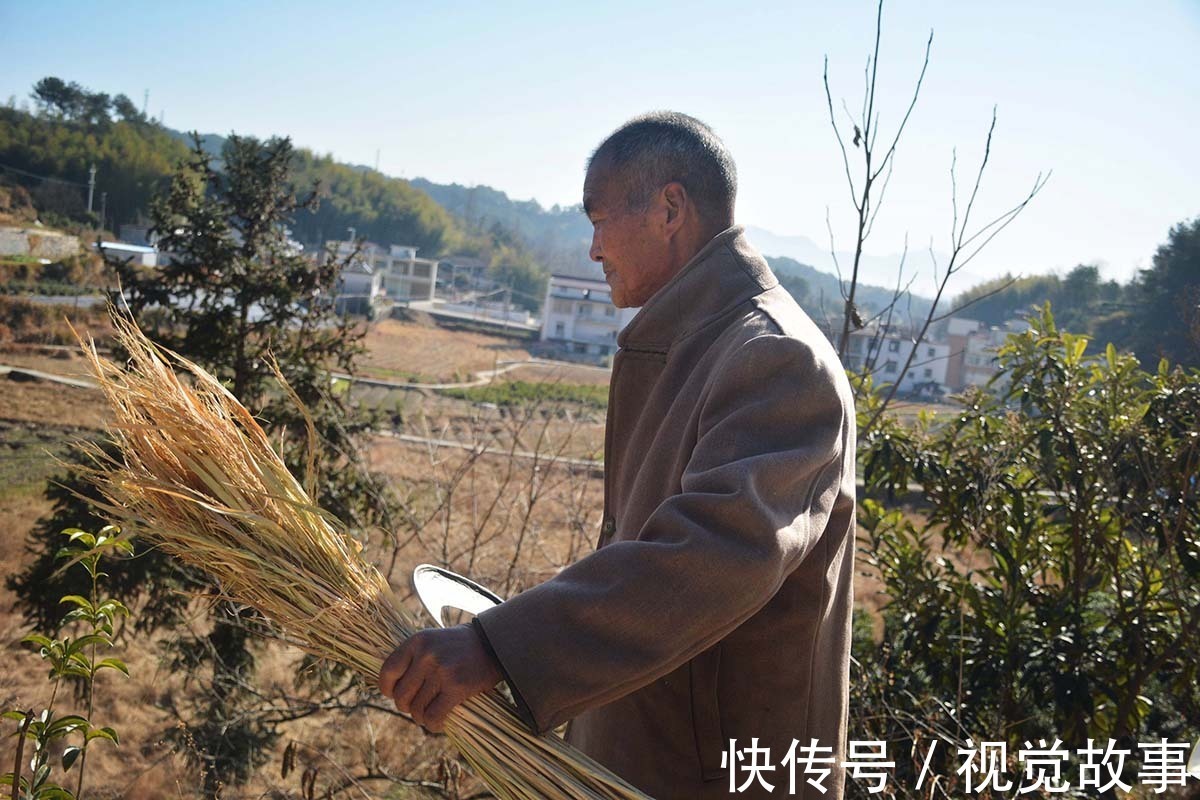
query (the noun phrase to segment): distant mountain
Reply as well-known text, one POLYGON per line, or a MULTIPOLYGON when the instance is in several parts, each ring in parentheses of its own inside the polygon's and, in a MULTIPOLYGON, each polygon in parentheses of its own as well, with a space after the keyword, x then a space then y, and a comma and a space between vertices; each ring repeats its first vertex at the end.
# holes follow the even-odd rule
MULTIPOLYGON (((814 320, 841 320, 844 305, 838 278, 834 275, 787 257, 766 256, 767 261, 782 283, 793 295, 797 301, 814 320)), ((864 319, 885 309, 892 301, 894 289, 860 283, 856 291, 856 303, 864 319)), ((892 319, 894 323, 905 324, 912 318, 920 321, 926 316, 933 302, 927 298, 916 296, 908 296, 895 306, 892 319)))
MULTIPOLYGON (((747 235, 762 253, 774 256, 784 256, 814 267, 822 272, 836 275, 837 268, 827 246, 818 244, 806 236, 781 236, 761 228, 747 226, 747 235)), ((864 252, 860 262, 859 282, 886 286, 893 285, 900 260, 900 254, 884 257, 871 255, 864 252)), ((844 279, 849 280, 853 259, 853 253, 839 251, 836 258, 844 279)), ((906 273, 911 275, 916 268, 913 262, 915 254, 910 253, 906 273)))
MULTIPOLYGON (((784 256, 812 266, 825 273, 834 274, 838 271, 828 247, 804 236, 782 236, 754 226, 747 226, 747 233, 750 239, 762 253, 773 256, 784 256)), ((897 271, 902 258, 900 253, 883 256, 864 253, 860 262, 859 283, 886 287, 895 285, 897 271)), ((933 279, 928 252, 923 250, 909 250, 905 268, 906 281, 917 275, 913 288, 919 292, 933 293, 933 279)), ((955 293, 988 280, 988 276, 970 266, 955 273, 950 282, 950 293, 955 293)), ((837 251, 837 260, 844 279, 849 280, 853 261, 853 252, 837 251)), ((949 258, 945 253, 935 251, 939 266, 943 269, 949 258)))

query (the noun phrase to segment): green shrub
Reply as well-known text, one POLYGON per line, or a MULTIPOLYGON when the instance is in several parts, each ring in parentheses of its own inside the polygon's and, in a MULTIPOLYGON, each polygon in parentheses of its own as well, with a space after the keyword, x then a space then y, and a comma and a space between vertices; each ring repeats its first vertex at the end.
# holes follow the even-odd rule
POLYGON ((1002 371, 986 392, 974 392, 954 421, 905 427, 889 420, 860 443, 868 496, 860 506, 864 556, 886 588, 882 644, 859 642, 853 738, 886 739, 898 745, 897 764, 931 738, 1007 741, 1011 752, 1023 742, 1061 738, 1068 749, 1084 747, 1090 738, 1123 742, 1187 738, 1199 727, 1200 571, 1200 373, 1161 366, 1155 375, 1141 371, 1136 359, 1109 348, 1099 357, 1087 355, 1087 339, 1059 331, 1047 307, 1029 332, 1012 336, 999 354, 1002 371), (924 503, 908 515, 885 501, 907 493, 919 484, 924 503))
POLYGON ((111 553, 132 554, 132 544, 110 525, 95 534, 76 529, 63 530, 69 542, 59 550, 58 558, 68 562, 67 566, 81 565, 88 573, 91 588, 89 596, 65 595, 60 601, 71 608, 62 618, 61 628, 77 636, 61 635, 55 638, 39 633, 30 633, 23 641, 36 647, 40 655, 50 666, 48 677, 53 684, 50 702, 42 711, 10 709, 2 717, 18 723, 17 771, 0 776, 0 785, 19 787, 11 796, 25 800, 72 800, 82 796, 87 758, 93 742, 103 740, 119 745, 118 735, 112 727, 93 724, 95 675, 108 668, 129 675, 128 669, 121 659, 99 655, 113 647, 114 624, 118 617, 127 616, 129 611, 120 600, 100 597, 99 584, 105 574, 99 570, 102 558, 111 553), (74 683, 85 707, 85 713, 59 714, 56 705, 64 681, 74 683), (64 777, 78 763, 74 792, 55 782, 56 774, 60 769, 64 777), (24 751, 31 746, 32 752, 28 764, 29 776, 25 775, 24 751), (60 756, 53 756, 59 741, 73 741, 64 747, 60 756))

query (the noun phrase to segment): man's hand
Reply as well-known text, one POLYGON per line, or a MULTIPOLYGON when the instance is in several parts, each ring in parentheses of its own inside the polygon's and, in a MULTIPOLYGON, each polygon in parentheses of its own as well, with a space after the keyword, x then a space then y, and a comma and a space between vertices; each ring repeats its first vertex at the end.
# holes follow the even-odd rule
POLYGON ((414 721, 433 733, 440 733, 451 710, 468 699, 490 689, 502 680, 502 674, 493 657, 488 653, 475 630, 468 624, 446 629, 429 629, 418 632, 401 644, 385 661, 380 673, 379 688, 384 695, 393 699, 398 710, 411 715, 414 721))

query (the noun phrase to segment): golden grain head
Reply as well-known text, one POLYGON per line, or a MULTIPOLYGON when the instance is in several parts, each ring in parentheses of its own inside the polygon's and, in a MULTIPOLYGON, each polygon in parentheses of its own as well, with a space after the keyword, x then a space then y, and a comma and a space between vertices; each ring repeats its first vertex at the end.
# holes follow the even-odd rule
MULTIPOLYGON (((109 431, 119 455, 111 459, 94 447, 92 478, 104 497, 103 510, 114 518, 135 523, 139 531, 178 559, 209 573, 229 600, 255 608, 268 619, 279 637, 315 655, 345 665, 373 684, 387 654, 414 630, 414 623, 396 602, 383 576, 359 555, 361 549, 334 517, 315 505, 308 490, 292 476, 256 420, 222 384, 195 363, 151 343, 131 320, 112 312, 118 343, 130 356, 124 369, 99 355, 92 341, 83 347, 116 418, 109 431)), ((647 797, 555 736, 535 736, 527 731, 506 700, 493 691, 457 708, 446 725, 449 738, 497 796, 509 800, 630 800, 647 797)), ((285 392, 297 399, 275 369, 285 392)), ((309 420, 310 444, 316 440, 309 420)))

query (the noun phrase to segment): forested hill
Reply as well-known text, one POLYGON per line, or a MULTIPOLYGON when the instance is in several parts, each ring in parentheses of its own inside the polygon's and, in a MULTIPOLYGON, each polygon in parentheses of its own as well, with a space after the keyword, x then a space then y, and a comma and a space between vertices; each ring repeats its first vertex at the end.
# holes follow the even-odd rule
MULTIPOLYGON (((520 239, 507 224, 481 226, 464 217, 454 208, 425 190, 422 182, 390 177, 370 168, 336 161, 329 155, 319 155, 298 147, 293 179, 298 189, 319 183, 322 203, 314 214, 297 219, 293 232, 300 241, 313 244, 346 237, 350 228, 354 228, 356 236, 381 243, 414 245, 420 248, 423 255, 435 256, 456 253, 479 255, 481 250, 490 251, 496 243, 511 243, 520 239)), ((198 135, 201 147, 218 161, 227 138, 212 133, 198 135)), ((171 131, 172 135, 191 144, 194 135, 171 131)))
POLYGON ((458 184, 437 184, 422 178, 410 180, 411 185, 423 191, 465 223, 472 230, 489 231, 498 227, 516 234, 528 245, 540 261, 557 273, 590 274, 597 272, 588 257, 591 226, 579 205, 564 207, 556 205, 546 210, 535 200, 512 200, 505 192, 486 186, 465 186, 458 184))
MULTIPOLYGON (((293 167, 293 180, 298 191, 319 184, 321 203, 315 213, 297 216, 292 233, 299 241, 312 246, 347 237, 352 227, 356 236, 384 244, 404 244, 418 246, 422 254, 433 256, 464 252, 477 255, 490 244, 485 236, 474 236, 452 210, 406 180, 389 177, 377 171, 336 161, 329 155, 319 155, 299 147, 293 167)), ((212 156, 218 169, 226 137, 210 133, 198 135, 201 148, 212 156)), ((169 134, 190 147, 195 135, 169 130, 169 134)), ((505 240, 505 231, 496 229, 498 238, 505 240)))
MULTIPOLYGON (((536 201, 514 201, 498 189, 395 178, 299 149, 293 173, 298 192, 319 184, 323 198, 319 210, 293 219, 293 235, 310 246, 345 237, 353 227, 357 235, 386 244, 413 244, 430 257, 458 253, 485 258, 496 278, 512 286, 520 303, 536 308, 549 272, 595 271, 587 257, 590 226, 578 207, 544 209, 536 201)), ((140 221, 177 166, 187 158, 191 138, 146 118, 127 97, 92 91, 49 77, 33 87, 37 112, 0 106, 0 185, 26 188, 42 221, 51 226, 80 228, 91 237, 98 226, 115 231, 121 224, 140 221), (86 213, 88 173, 96 166, 94 213, 86 213)), ((963 315, 997 325, 1049 300, 1061 327, 1134 352, 1149 366, 1163 356, 1176 363, 1200 365, 1200 223, 1200 219, 1177 224, 1154 255, 1152 266, 1124 285, 1101 280, 1097 268, 1083 264, 1066 274, 998 279, 956 297, 952 308, 966 307, 963 315)), ((836 277, 789 258, 768 258, 783 283, 814 317, 839 317, 842 302, 836 277)), ((891 301, 891 289, 860 285, 856 299, 865 318, 891 301)), ((899 304, 899 319, 923 317, 929 301, 915 296, 899 304)), ((226 139, 210 133, 202 137, 202 148, 217 155, 226 139)))
MULTIPOLYGON (((766 256, 766 260, 781 282, 810 316, 817 320, 828 318, 840 319, 844 304, 837 276, 824 272, 790 258, 766 256)), ((886 288, 862 284, 856 290, 855 301, 863 317, 867 318, 886 309, 893 299, 894 291, 886 288)), ((931 305, 931 301, 925 297, 906 295, 894 307, 893 321, 906 325, 910 317, 923 320, 931 305)))
MULTIPOLYGON (((535 201, 511 200, 504 192, 485 186, 444 185, 418 178, 410 182, 298 148, 293 176, 298 193, 319 184, 322 203, 315 212, 297 214, 292 223, 293 236, 310 247, 354 234, 384 244, 416 244, 426 256, 443 256, 457 253, 481 257, 491 264, 498 278, 512 284, 527 305, 535 305, 550 271, 600 276, 588 257, 591 227, 579 206, 544 208, 535 201)), ((35 207, 49 225, 102 227, 115 231, 123 224, 143 221, 155 194, 165 189, 169 177, 194 145, 193 135, 174 131, 144 116, 124 94, 114 97, 50 77, 33 87, 37 113, 0 106, 0 180, 29 188, 35 207), (97 165, 93 216, 86 214, 86 184, 91 164, 97 165)), ((813 314, 829 313, 840 304, 836 278, 788 258, 772 260, 788 287, 813 314)), ((887 290, 861 287, 859 304, 867 311, 881 307, 891 298, 887 290)), ((200 148, 211 156, 217 170, 226 138, 216 134, 199 135, 200 148)))
POLYGON ((1136 353, 1145 368, 1152 369, 1160 358, 1187 366, 1200 366, 1200 217, 1171 227, 1165 242, 1157 248, 1149 268, 1139 271, 1127 284, 1101 280, 1098 267, 1080 264, 1061 277, 1057 275, 1038 275, 1016 278, 1007 276, 980 285, 955 298, 952 308, 965 308, 961 315, 994 324, 1025 314, 1034 306, 1050 301, 1059 328, 1075 333, 1090 335, 1101 346, 1111 342, 1120 349, 1136 353))
MULTIPOLYGON (((10 106, 0 108, 0 182, 25 188, 46 225, 116 231, 123 224, 144 221, 153 197, 167 187, 169 177, 186 158, 193 141, 191 135, 168 129, 142 114, 125 95, 112 96, 49 77, 36 84, 32 95, 38 107, 36 113, 10 106), (97 172, 91 215, 87 211, 89 168, 94 164, 97 172)), ((322 202, 316 213, 301 213, 293 221, 293 235, 307 245, 319 245, 328 239, 344 238, 352 226, 358 235, 384 243, 415 244, 430 256, 461 253, 480 257, 509 271, 508 279, 540 296, 537 277, 544 271, 520 238, 498 227, 487 231, 474 231, 422 191, 403 181, 348 165, 299 149, 293 175, 298 193, 320 183, 322 202)), ((215 157, 214 164, 219 170, 224 137, 208 133, 201 138, 202 149, 215 157)))
POLYGON ((142 118, 121 118, 84 122, 48 115, 38 117, 10 107, 0 107, 0 180, 28 188, 35 206, 49 225, 67 226, 74 222, 100 222, 86 219, 86 188, 91 164, 96 166, 97 190, 92 207, 99 211, 102 199, 107 219, 118 224, 134 221, 146 210, 153 195, 167 185, 167 178, 187 153, 187 148, 166 130, 142 118))

